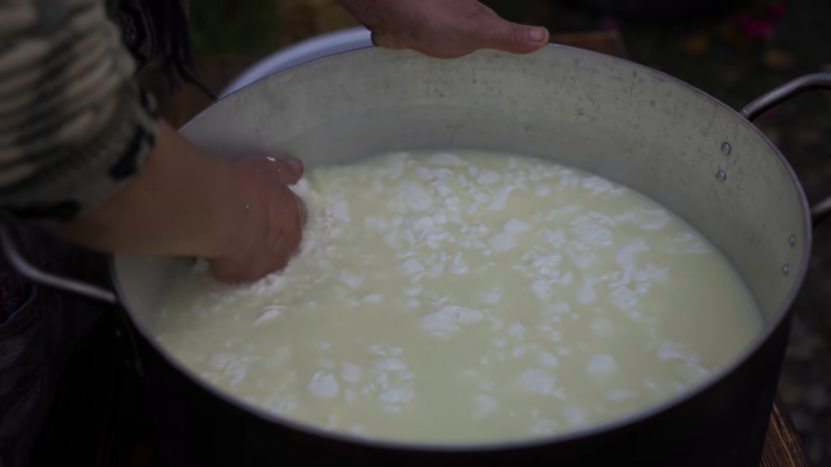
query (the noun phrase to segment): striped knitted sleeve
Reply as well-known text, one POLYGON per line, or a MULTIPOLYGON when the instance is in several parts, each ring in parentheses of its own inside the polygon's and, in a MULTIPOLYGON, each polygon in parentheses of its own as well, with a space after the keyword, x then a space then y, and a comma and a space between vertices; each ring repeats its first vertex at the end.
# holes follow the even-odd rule
POLYGON ((8 219, 51 223, 69 220, 84 210, 100 205, 134 176, 143 164, 153 146, 157 130, 157 115, 152 97, 137 87, 132 79, 135 65, 131 56, 122 44, 119 32, 107 18, 102 0, 0 0, 0 211, 8 219))

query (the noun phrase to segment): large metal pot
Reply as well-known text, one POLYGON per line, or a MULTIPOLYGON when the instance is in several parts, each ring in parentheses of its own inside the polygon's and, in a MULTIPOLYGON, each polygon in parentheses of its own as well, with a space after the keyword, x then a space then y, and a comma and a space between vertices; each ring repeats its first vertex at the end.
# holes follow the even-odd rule
MULTIPOLYGON (((115 257, 112 277, 136 342, 139 358, 164 429, 175 435, 176 465, 281 465, 293 460, 380 461, 391 464, 482 462, 490 464, 572 460, 580 464, 628 461, 640 464, 757 467, 788 336, 790 307, 805 275, 811 246, 811 215, 799 183, 784 157, 749 120, 786 97, 814 87, 831 87, 831 74, 806 75, 749 105, 742 114, 682 82, 661 73, 627 61, 568 47, 552 46, 527 57, 485 51, 454 61, 433 60, 416 54, 367 48, 307 63, 258 82, 221 100, 182 129, 182 133, 202 148, 221 156, 254 151, 289 154, 301 158, 308 167, 345 162, 384 151, 447 148, 468 148, 518 153, 554 160, 605 176, 652 197, 699 229, 728 256, 752 292, 766 321, 765 329, 741 355, 707 381, 667 401, 610 422, 547 438, 500 444, 441 447, 406 443, 374 442, 329 433, 266 412, 208 384, 186 368, 154 340, 153 327, 170 268, 179 259, 115 257)), ((4 245, 14 264, 32 280, 116 303, 113 293, 34 270, 15 250, 8 234, 4 245)), ((814 212, 820 217, 828 206, 814 212)))

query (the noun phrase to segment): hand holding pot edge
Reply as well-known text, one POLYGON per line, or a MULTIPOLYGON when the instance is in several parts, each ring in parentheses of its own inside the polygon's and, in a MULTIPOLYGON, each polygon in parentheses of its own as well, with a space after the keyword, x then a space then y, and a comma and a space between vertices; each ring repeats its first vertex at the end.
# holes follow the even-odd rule
POLYGON ((458 58, 481 49, 491 49, 520 54, 533 53, 549 43, 550 33, 544 28, 516 24, 502 19, 491 9, 476 0, 402 0, 398 1, 376 0, 335 0, 371 31, 373 43, 377 46, 392 49, 409 49, 436 58, 458 58))

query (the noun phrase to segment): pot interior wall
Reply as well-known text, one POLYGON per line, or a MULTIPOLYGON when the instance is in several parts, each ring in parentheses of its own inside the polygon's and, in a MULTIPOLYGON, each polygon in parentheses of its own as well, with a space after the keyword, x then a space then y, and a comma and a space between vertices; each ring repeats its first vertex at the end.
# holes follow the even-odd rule
MULTIPOLYGON (((316 61, 265 79, 222 100, 187 125, 182 132, 202 148, 224 157, 251 154, 289 154, 302 159, 308 167, 341 163, 391 150, 464 148, 511 152, 550 159, 595 173, 635 189, 663 204, 700 230, 729 257, 753 293, 769 325, 799 278, 807 242, 803 197, 788 168, 756 129, 725 106, 683 83, 633 63, 577 49, 553 46, 527 57, 493 52, 480 52, 455 61, 432 60, 412 53, 369 48, 316 61), (727 175, 722 182, 715 176, 719 170, 727 175), (732 147, 728 155, 722 149, 724 142, 732 147), (791 274, 781 273, 787 263, 791 274)), ((121 257, 116 259, 116 270, 124 299, 141 326, 151 330, 170 268, 179 260, 121 257)))

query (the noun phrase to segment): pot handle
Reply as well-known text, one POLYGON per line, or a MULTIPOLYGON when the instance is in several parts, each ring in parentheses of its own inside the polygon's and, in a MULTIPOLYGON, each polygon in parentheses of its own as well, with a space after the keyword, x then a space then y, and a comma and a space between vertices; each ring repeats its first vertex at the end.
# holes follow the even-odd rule
POLYGON ((806 92, 816 90, 831 90, 831 73, 816 73, 803 76, 787 83, 773 90, 758 98, 746 106, 741 112, 742 116, 749 120, 753 120, 765 112, 786 100, 806 92))
POLYGON ((42 271, 30 263, 20 254, 18 246, 9 227, 5 225, 0 228, 0 236, 2 240, 3 252, 13 268, 23 277, 36 284, 60 290, 108 304, 113 305, 118 302, 117 295, 111 291, 92 285, 42 271))
MULTIPOLYGON (((831 90, 831 73, 816 73, 803 76, 793 80, 761 96, 746 106, 741 112, 742 116, 751 121, 777 105, 793 97, 809 91, 818 90, 831 90)), ((831 215, 831 197, 822 200, 811 207, 812 224, 816 227, 831 215)))

